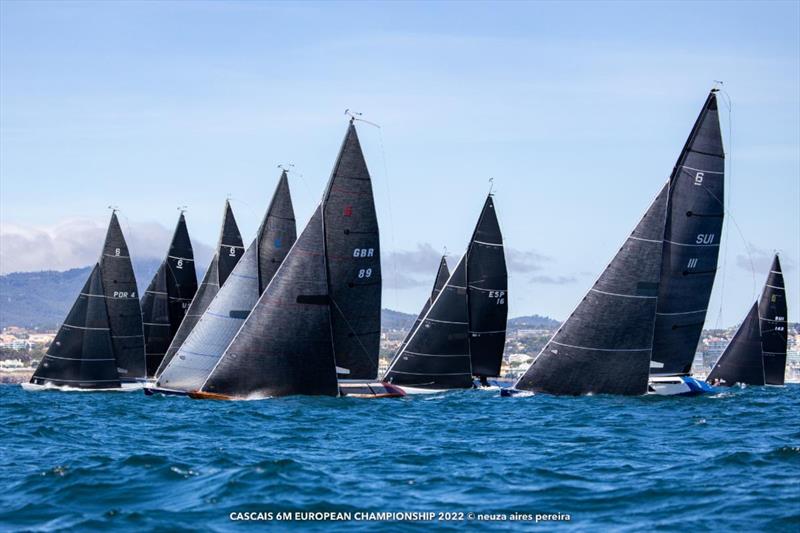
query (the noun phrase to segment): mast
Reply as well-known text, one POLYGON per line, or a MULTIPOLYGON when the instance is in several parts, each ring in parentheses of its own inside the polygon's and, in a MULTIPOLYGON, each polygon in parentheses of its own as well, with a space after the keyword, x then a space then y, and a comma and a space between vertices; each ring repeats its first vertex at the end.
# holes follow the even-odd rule
POLYGON ((783 385, 787 354, 787 336, 788 332, 786 295, 783 276, 779 258, 776 253, 759 302, 759 315, 764 363, 765 380, 767 385, 783 385))
POLYGON ((96 264, 44 357, 40 362, 30 381, 31 384, 64 386, 88 389, 98 389, 121 388, 120 380, 117 372, 105 295, 99 263, 96 264))
POLYGON ((762 351, 758 311, 758 304, 754 303, 743 322, 709 374, 706 381, 713 385, 732 386, 738 383, 753 385, 765 385, 764 366, 764 359, 762 351))
POLYGON ((345 377, 353 379, 373 379, 377 376, 380 335, 380 314, 382 279, 381 273, 379 232, 371 181, 356 130, 351 119, 325 192, 322 207, 322 223, 325 235, 324 245, 330 301, 331 328, 336 365, 348 372, 345 377))
POLYGON ((663 259, 657 307, 651 372, 655 375, 689 374, 705 320, 709 300, 717 268, 724 213, 724 154, 719 121, 716 90, 711 90, 671 174, 663 249, 663 259))
POLYGON ((504 349, 506 332, 508 303, 507 273, 502 236, 496 214, 493 196, 489 194, 482 210, 467 251, 467 296, 469 308, 469 338, 472 372, 484 382, 486 377, 499 376, 504 349))
POLYGON ((216 251, 197 291, 193 299, 156 372, 156 377, 160 376, 182 345, 231 273, 244 251, 242 240, 230 203, 226 199, 222 227, 216 251))
POLYGON ((294 243, 294 219, 288 182, 282 174, 256 236, 193 329, 170 362, 160 373, 157 387, 188 392, 199 389, 211 370, 217 363, 260 297, 260 276, 271 271, 272 265, 281 261, 294 243), (260 257, 269 265, 261 268, 260 257), (286 216, 287 206, 291 216, 286 216))
POLYGON ((661 260, 662 241, 667 193, 665 185, 631 234, 601 275, 570 316, 556 332, 514 387, 519 389, 560 395, 605 394, 640 395, 646 393, 647 388, 661 260))
POLYGON ((200 392, 236 398, 279 396, 299 394, 337 396, 338 392, 336 365, 329 329, 330 312, 323 246, 322 206, 319 206, 228 348, 201 387, 200 392))
POLYGON ((146 372, 143 321, 136 281, 127 245, 114 209, 111 217, 99 263, 108 312, 110 332, 119 377, 122 382, 129 382, 146 378, 146 372))
POLYGON ((418 325, 412 332, 407 342, 398 352, 382 380, 396 385, 435 389, 468 388, 473 387, 468 335, 469 323, 467 295, 466 254, 459 261, 450 277, 418 325))

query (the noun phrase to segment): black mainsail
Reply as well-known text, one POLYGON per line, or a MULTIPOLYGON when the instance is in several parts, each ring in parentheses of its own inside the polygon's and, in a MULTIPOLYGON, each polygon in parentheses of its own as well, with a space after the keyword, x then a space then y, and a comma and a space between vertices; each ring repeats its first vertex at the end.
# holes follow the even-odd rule
POLYGON ((230 203, 226 200, 222 227, 216 251, 201 283, 193 299, 156 372, 156 377, 160 375, 175 355, 195 326, 229 276, 238 262, 244 251, 242 239, 230 203))
POLYGON ((664 186, 641 220, 596 282, 570 316, 556 332, 514 387, 518 389, 562 395, 579 395, 593 393, 640 395, 647 393, 648 378, 661 265, 662 243, 668 187, 664 186))
POLYGON ((115 211, 111 217, 99 263, 108 312, 110 332, 119 375, 122 382, 130 382, 144 379, 146 375, 145 353, 142 314, 136 281, 127 245, 115 211))
POLYGON ((507 300, 507 273, 502 236, 495 210, 493 195, 489 194, 486 200, 467 251, 467 266, 466 270, 469 311, 469 338, 472 373, 481 379, 482 383, 486 384, 486 378, 499 376, 505 344, 508 305, 507 300))
POLYGON ((192 247, 183 211, 180 213, 167 256, 156 273, 142 300, 142 314, 145 337, 145 347, 148 377, 154 376, 197 291, 197 280, 192 247))
POLYGON ((351 121, 321 203, 268 285, 255 306, 200 388, 189 395, 199 398, 240 398, 295 395, 339 395, 338 373, 351 378, 367 378, 376 374, 379 341, 381 280, 379 238, 371 181, 355 129, 351 121))
POLYGON ((465 254, 451 277, 445 284, 437 300, 435 286, 433 301, 426 303, 414 326, 397 353, 383 379, 395 385, 430 389, 467 388, 472 386, 472 375, 477 375, 484 384, 486 377, 499 375, 505 340, 507 312, 507 274, 502 237, 495 211, 493 196, 489 194, 486 200, 465 254))
POLYGON ((427 389, 469 388, 473 387, 469 337, 469 317, 467 296, 466 255, 461 258, 450 277, 405 344, 398 352, 382 380, 396 385, 427 389))
POLYGON ((319 206, 238 333, 201 388, 200 393, 230 397, 264 397, 296 394, 337 396, 338 385, 330 326, 331 322, 323 240, 322 207, 319 206))
POLYGON ((783 275, 778 255, 776 253, 759 302, 759 316, 761 331, 761 338, 764 361, 765 382, 769 385, 783 385, 787 355, 787 305, 783 275))
POLYGON ((370 176, 355 128, 351 121, 341 147, 323 199, 322 208, 328 287, 330 298, 332 336, 337 367, 348 370, 344 377, 352 379, 373 379, 377 376, 380 335, 380 312, 382 284, 379 231, 370 176))
POLYGON ((666 224, 664 235, 662 267, 657 306, 651 370, 653 375, 689 374, 702 330, 717 268, 724 212, 724 154, 718 112, 716 91, 712 90, 707 99, 670 176, 666 224))
POLYGON ((63 386, 87 389, 108 389, 121 387, 113 345, 99 262, 94 268, 44 357, 40 362, 30 381, 31 384, 63 386))
POLYGON ((216 365, 257 302, 262 292, 261 283, 262 276, 272 276, 294 243, 296 233, 294 216, 287 176, 284 171, 281 176, 257 235, 233 270, 230 275, 172 359, 159 374, 157 388, 189 392, 200 388, 212 369, 216 365))
POLYGON ((743 322, 707 377, 707 381, 713 385, 732 386, 738 383, 750 385, 765 385, 764 367, 758 309, 758 304, 754 303, 743 322))

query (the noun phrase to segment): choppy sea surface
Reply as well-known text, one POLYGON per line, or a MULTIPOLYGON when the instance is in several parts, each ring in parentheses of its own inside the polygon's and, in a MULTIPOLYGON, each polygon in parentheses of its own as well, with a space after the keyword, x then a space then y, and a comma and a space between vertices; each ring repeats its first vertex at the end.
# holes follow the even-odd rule
POLYGON ((501 398, 498 391, 457 391, 428 396, 376 400, 300 397, 244 402, 216 402, 128 393, 25 392, 18 386, 4 385, 0 387, 0 529, 9 530, 231 531, 264 526, 325 531, 338 527, 365 531, 430 529, 433 525, 453 530, 565 529, 799 531, 800 527, 800 386, 735 389, 710 396, 690 398, 555 397, 545 396, 501 398), (370 513, 435 512, 432 521, 356 521, 370 513), (285 521, 278 513, 350 512, 351 521, 285 521), (232 521, 230 513, 262 513, 263 522, 232 521), (560 515, 570 521, 535 521, 535 515, 560 515), (510 519, 515 512, 524 520, 510 519))

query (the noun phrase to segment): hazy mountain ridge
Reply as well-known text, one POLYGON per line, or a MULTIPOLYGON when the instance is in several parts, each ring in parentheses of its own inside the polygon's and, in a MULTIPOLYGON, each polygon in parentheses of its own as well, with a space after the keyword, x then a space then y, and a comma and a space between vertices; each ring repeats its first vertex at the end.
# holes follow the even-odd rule
MULTIPOLYGON (((0 276, 0 327, 17 326, 33 329, 54 330, 60 325, 86 280, 92 267, 85 267, 61 271, 19 272, 0 276)), ((383 330, 408 330, 414 322, 416 315, 382 308, 381 318, 383 330)), ((158 268, 160 261, 156 259, 134 260, 134 270, 140 294, 144 291, 158 268)), ((508 330, 531 328, 550 328, 558 326, 558 321, 537 315, 508 319, 508 330)), ((203 278, 204 268, 198 268, 198 281, 203 278)))

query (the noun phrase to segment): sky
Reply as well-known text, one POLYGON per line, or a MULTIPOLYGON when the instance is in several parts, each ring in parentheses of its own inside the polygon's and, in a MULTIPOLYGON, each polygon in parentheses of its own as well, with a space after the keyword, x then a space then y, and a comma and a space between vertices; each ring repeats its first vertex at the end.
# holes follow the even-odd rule
POLYGON ((536 313, 564 320, 606 266, 667 178, 714 80, 723 80, 722 124, 726 151, 726 218, 720 262, 706 327, 738 324, 761 289, 774 251, 780 251, 788 285, 789 320, 800 318, 800 2, 635 3, 275 2, 28 2, 1 0, 0 5, 0 272, 85 267, 98 257, 110 204, 117 207, 134 256, 163 257, 181 205, 187 207, 187 220, 200 260, 207 260, 218 237, 224 201, 229 196, 246 243, 253 237, 277 182, 280 164, 295 164, 289 180, 300 230, 320 199, 346 129, 345 109, 355 109, 380 128, 359 122, 359 134, 373 181, 381 231, 385 307, 416 314, 430 290, 439 258, 446 249, 452 267, 463 252, 492 181, 508 259, 510 317, 536 313))

